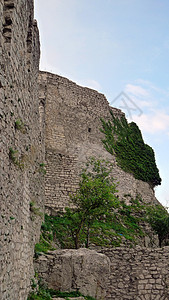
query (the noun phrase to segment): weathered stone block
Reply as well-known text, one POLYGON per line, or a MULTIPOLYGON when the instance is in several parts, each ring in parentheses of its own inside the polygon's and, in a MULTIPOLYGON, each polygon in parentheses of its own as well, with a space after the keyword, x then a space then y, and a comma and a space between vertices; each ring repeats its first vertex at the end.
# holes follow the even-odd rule
POLYGON ((50 256, 47 260, 45 255, 36 260, 35 264, 35 268, 40 275, 50 288, 63 291, 74 291, 79 290, 82 294, 91 296, 97 299, 105 299, 106 295, 107 285, 107 281, 109 276, 110 268, 110 262, 108 257, 93 250, 84 249, 74 250, 58 250, 50 252, 50 256), (42 272, 44 268, 49 270, 46 273, 42 272), (40 266, 43 261, 43 267, 40 266))

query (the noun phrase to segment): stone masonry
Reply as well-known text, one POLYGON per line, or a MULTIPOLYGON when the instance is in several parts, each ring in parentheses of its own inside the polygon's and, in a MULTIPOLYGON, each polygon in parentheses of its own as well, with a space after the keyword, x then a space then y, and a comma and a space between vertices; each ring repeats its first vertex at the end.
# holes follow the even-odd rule
POLYGON ((154 249, 148 248, 143 248, 137 247, 133 249, 125 248, 119 248, 103 250, 100 252, 109 257, 110 261, 110 273, 108 281, 108 287, 107 291, 106 300, 169 300, 169 247, 159 248, 154 249))
POLYGON ((92 296, 99 300, 169 300, 169 247, 160 248, 154 249, 137 247, 132 249, 128 248, 123 248, 105 249, 100 251, 103 256, 95 251, 86 249, 72 250, 57 250, 41 256, 35 261, 35 268, 46 283, 52 288, 70 292, 79 289, 83 294, 92 296))
POLYGON ((65 78, 50 73, 40 72, 39 80, 40 88, 40 102, 44 104, 44 111, 46 127, 45 143, 46 149, 46 164, 47 170, 45 186, 46 199, 45 206, 50 211, 64 208, 69 202, 69 195, 77 189, 79 180, 79 172, 86 161, 89 157, 93 156, 111 161, 114 165, 113 176, 118 183, 119 197, 121 198, 126 194, 130 194, 135 198, 137 194, 141 195, 145 202, 151 202, 155 203, 156 199, 154 195, 154 190, 150 187, 148 183, 137 180, 132 175, 121 170, 117 165, 114 157, 104 149, 102 141, 104 137, 100 130, 101 126, 101 118, 106 120, 110 119, 110 109, 118 117, 125 115, 120 110, 110 107, 108 102, 104 95, 94 90, 79 86, 73 82, 65 78))
POLYGON ((48 287, 57 290, 70 292, 80 290, 81 293, 85 295, 89 295, 99 300, 105 299, 108 284, 108 280, 110 269, 110 262, 109 258, 105 255, 97 252, 93 250, 82 248, 83 249, 73 250, 72 249, 51 251, 48 254, 40 256, 35 262, 35 268, 38 273, 45 283, 47 283, 48 287))
POLYGON ((30 287, 30 280, 34 275, 33 263, 34 245, 39 239, 43 208, 44 196, 44 181, 43 169, 44 157, 43 126, 41 126, 39 119, 39 111, 38 88, 37 80, 39 69, 39 58, 40 54, 39 37, 36 21, 34 21, 33 0, 0 0, 0 299, 17 300, 26 300, 30 287))
MULTIPOLYGON (((130 174, 124 172, 117 165, 114 157, 105 150, 101 141, 104 135, 100 132, 101 124, 100 118, 110 119, 110 109, 119 117, 124 115, 120 110, 110 107, 104 95, 90 89, 79 86, 67 79, 56 75, 39 71, 39 62, 40 50, 38 29, 34 16, 33 0, 0 0, 0 300, 26 300, 34 273, 33 261, 34 245, 38 242, 40 234, 40 227, 43 219, 44 203, 44 196, 46 196, 45 204, 47 212, 53 213, 69 204, 69 195, 78 188, 79 172, 88 158, 92 156, 107 159, 114 164, 113 175, 118 183, 119 197, 129 194, 134 197, 139 193, 146 202, 156 202, 154 192, 147 183, 137 180, 130 174), (44 183, 44 162, 47 170, 44 183)), ((146 300, 150 299, 159 300, 169 299, 169 265, 168 260, 169 247, 159 249, 135 248, 137 249, 122 248, 103 250, 98 253, 88 250, 79 250, 80 256, 72 254, 74 250, 66 250, 49 254, 49 260, 40 258, 41 264, 46 263, 46 271, 48 275, 48 265, 54 267, 54 274, 53 281, 60 278, 65 289, 65 282, 75 289, 79 287, 83 293, 87 293, 87 291, 98 299, 112 299, 121 300, 131 299, 146 300)), ((40 269, 44 265, 39 265, 40 269)))

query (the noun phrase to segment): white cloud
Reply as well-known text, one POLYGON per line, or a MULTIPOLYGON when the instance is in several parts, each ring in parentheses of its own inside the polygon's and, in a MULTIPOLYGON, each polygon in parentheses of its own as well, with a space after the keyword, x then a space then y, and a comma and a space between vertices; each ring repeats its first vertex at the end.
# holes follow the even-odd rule
POLYGON ((143 100, 133 96, 132 99, 137 106, 142 109, 145 108, 151 108, 155 105, 154 104, 152 100, 143 100))
POLYGON ((152 97, 150 91, 143 87, 139 85, 127 84, 125 87, 124 91, 140 109, 144 108, 145 107, 152 107, 154 104, 152 100, 152 97))
POLYGON ((140 116, 133 116, 133 121, 136 122, 141 129, 142 131, 153 134, 162 132, 168 134, 169 126, 169 116, 166 112, 159 110, 154 111, 152 110, 147 114, 143 114, 139 117, 140 116))
POLYGON ((128 84, 127 84, 125 88, 125 92, 134 96, 141 97, 149 97, 150 95, 148 91, 142 87, 138 85, 128 84))
POLYGON ((168 103, 168 98, 167 96, 168 90, 161 89, 153 84, 152 82, 140 79, 138 79, 132 84, 127 84, 125 87, 125 91, 129 96, 143 112, 140 116, 132 113, 132 120, 136 122, 139 126, 143 132, 149 133, 151 134, 162 133, 168 136, 169 134, 169 115, 168 106, 165 104, 168 103), (165 106, 165 111, 164 109, 165 106))
POLYGON ((159 93, 163 95, 167 96, 169 92, 168 90, 165 90, 156 86, 151 82, 147 80, 139 79, 135 81, 138 84, 144 86, 144 88, 148 89, 150 93, 155 92, 159 93))

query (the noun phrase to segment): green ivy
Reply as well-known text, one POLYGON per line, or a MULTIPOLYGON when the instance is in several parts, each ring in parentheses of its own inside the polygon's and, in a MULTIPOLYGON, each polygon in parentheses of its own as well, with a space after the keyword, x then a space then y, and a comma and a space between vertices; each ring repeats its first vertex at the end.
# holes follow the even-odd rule
POLYGON ((149 183, 153 187, 161 184, 161 179, 159 175, 159 171, 156 165, 155 157, 153 149, 148 145, 144 143, 141 132, 135 122, 127 123, 125 117, 120 118, 115 118, 111 111, 112 121, 106 121, 101 118, 102 126, 101 132, 103 132, 106 137, 102 141, 106 150, 116 157, 117 162, 120 167, 125 171, 133 174, 135 178, 149 183))

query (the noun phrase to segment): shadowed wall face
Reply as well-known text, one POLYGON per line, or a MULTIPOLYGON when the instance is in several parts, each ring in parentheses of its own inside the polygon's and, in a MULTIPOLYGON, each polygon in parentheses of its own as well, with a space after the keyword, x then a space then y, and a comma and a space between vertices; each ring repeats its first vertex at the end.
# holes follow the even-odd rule
POLYGON ((44 162, 44 156, 43 129, 39 124, 39 111, 38 88, 37 80, 39 69, 39 58, 40 54, 39 37, 37 26, 33 18, 34 14, 33 9, 33 0, 1 0, 0 3, 0 207, 1 211, 0 218, 0 238, 1 242, 0 265, 0 299, 11 299, 15 300, 22 299, 27 299, 27 295, 30 287, 30 278, 34 276, 33 263, 34 244, 39 238, 40 230, 40 226, 42 219, 40 215, 35 215, 31 206, 32 205, 43 212, 44 187, 42 174, 40 164, 44 162))

